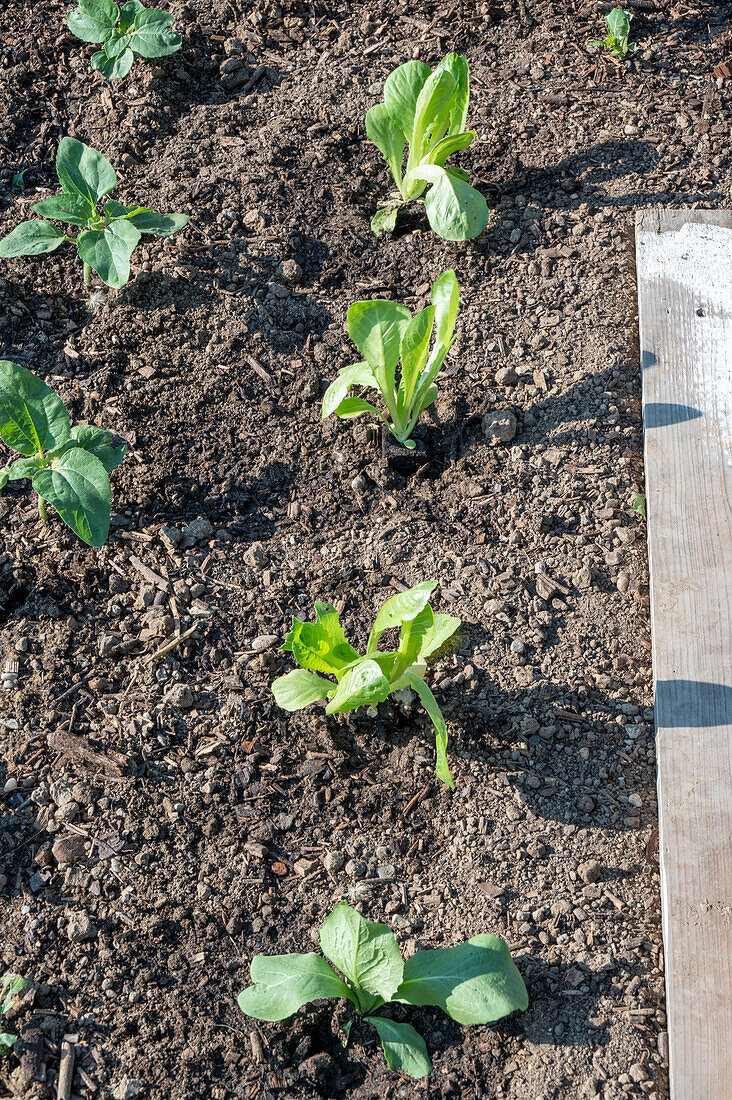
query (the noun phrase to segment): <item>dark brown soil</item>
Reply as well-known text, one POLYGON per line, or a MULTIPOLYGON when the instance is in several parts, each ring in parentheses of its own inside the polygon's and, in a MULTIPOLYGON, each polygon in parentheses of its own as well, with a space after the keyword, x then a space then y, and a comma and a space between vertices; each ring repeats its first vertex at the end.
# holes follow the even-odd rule
POLYGON ((0 1095, 55 1096, 61 1040, 69 1034, 76 1049, 75 1096, 186 1100, 264 1097, 478 1097, 520 1100, 665 1096, 665 1030, 655 833, 653 717, 644 523, 630 505, 643 480, 633 249, 633 214, 648 203, 730 205, 732 4, 694 0, 630 2, 643 53, 619 65, 585 48, 602 24, 590 0, 497 0, 423 4, 212 0, 166 3, 184 34, 184 49, 157 69, 143 63, 113 92, 89 69, 88 50, 66 31, 61 0, 12 2, 0 14, 0 230, 7 233, 53 185, 57 142, 70 133, 103 151, 119 172, 119 197, 193 215, 182 234, 137 248, 134 280, 123 290, 86 299, 72 251, 3 263, 0 282, 0 353, 44 375, 73 413, 124 434, 131 452, 115 476, 111 540, 101 552, 87 551, 56 520, 44 531, 23 482, 0 497, 0 785, 18 783, 0 802, 1 963, 35 982, 12 1022, 26 1052, 2 1062, 0 1095), (234 1004, 254 953, 311 949, 313 932, 340 897, 392 925, 406 953, 490 930, 507 938, 529 987, 530 1010, 495 1027, 462 1028, 429 1009, 411 1012, 435 1063, 431 1077, 418 1085, 387 1070, 372 1033, 357 1027, 344 1051, 330 1006, 308 1007, 289 1025, 254 1025, 234 1004), (376 606, 397 588, 439 577, 434 606, 464 619, 458 647, 436 662, 429 679, 449 721, 455 793, 433 779, 433 737, 422 710, 394 703, 338 721, 310 712, 289 716, 274 707, 269 684, 292 663, 275 651, 293 613, 309 616, 315 598, 335 601, 349 633, 364 642, 376 606), (456 246, 433 237, 416 209, 392 238, 372 238, 368 220, 390 185, 362 122, 392 67, 413 56, 433 64, 453 48, 470 57, 475 145, 459 159, 493 203, 493 220, 480 240, 456 246), (320 421, 320 396, 340 366, 356 360, 343 321, 353 299, 383 296, 421 307, 436 274, 454 267, 463 290, 457 341, 443 376, 440 399, 416 432, 427 453, 416 474, 390 467, 368 422, 320 421), (510 444, 490 444, 482 415, 512 408, 519 426, 510 444), (187 640, 151 659, 180 629, 187 640), (11 180, 26 167, 24 191, 11 180))

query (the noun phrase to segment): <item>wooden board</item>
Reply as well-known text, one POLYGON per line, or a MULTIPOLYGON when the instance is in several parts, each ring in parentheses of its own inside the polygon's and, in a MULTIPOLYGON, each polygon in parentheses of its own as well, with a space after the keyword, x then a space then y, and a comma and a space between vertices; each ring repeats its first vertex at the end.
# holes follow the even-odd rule
POLYGON ((661 875, 671 1093, 673 1100, 730 1100, 732 1096, 732 211, 646 210, 636 216, 636 244, 643 399, 657 749, 661 875))

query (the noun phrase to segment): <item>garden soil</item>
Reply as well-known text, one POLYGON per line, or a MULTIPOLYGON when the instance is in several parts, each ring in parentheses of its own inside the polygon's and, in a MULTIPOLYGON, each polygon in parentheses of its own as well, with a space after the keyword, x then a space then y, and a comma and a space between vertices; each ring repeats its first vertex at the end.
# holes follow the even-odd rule
POLYGON ((143 239, 126 289, 85 293, 74 250, 4 262, 0 274, 1 354, 43 375, 69 405, 73 421, 92 421, 122 434, 130 451, 114 476, 111 538, 100 552, 83 547, 54 516, 44 529, 25 482, 12 483, 0 499, 0 955, 0 968, 21 972, 32 984, 5 1026, 23 1039, 0 1063, 0 1096, 55 1097, 63 1043, 75 1048, 72 1097, 173 1099, 446 1097, 546 1100, 665 1096, 667 1045, 658 878, 652 688, 645 522, 632 503, 644 485, 633 232, 635 211, 650 204, 728 207, 732 196, 732 4, 694 0, 628 0, 641 51, 623 64, 586 47, 602 28, 601 7, 586 0, 463 0, 434 4, 170 0, 184 48, 160 64, 139 62, 121 87, 106 86, 65 24, 66 3, 8 1, 0 14, 0 229, 6 233, 55 187, 54 153, 68 134, 102 151, 119 172, 118 199, 191 214, 191 224, 169 241, 143 239), (357 1025, 342 1045, 346 1008, 317 1003, 284 1024, 256 1024, 235 1005, 254 954, 313 950, 319 924, 340 898, 393 927, 405 954, 490 931, 507 940, 529 989, 529 1010, 492 1026, 462 1028, 435 1009, 393 1010, 424 1034, 435 1070, 417 1083, 388 1070, 372 1030, 357 1025), (427 677, 447 717, 455 792, 434 778, 434 735, 422 709, 408 701, 326 720, 318 707, 289 716, 274 706, 270 682, 293 664, 278 648, 293 614, 310 617, 315 599, 335 602, 350 638, 364 644, 376 608, 391 594, 426 578, 439 579, 432 606, 464 620, 457 645, 438 656, 427 677), (412 57, 434 64, 451 49, 470 58, 475 144, 457 158, 491 202, 491 222, 479 240, 454 245, 431 234, 418 207, 406 211, 394 237, 373 238, 368 219, 390 190, 386 167, 365 137, 364 117, 393 67, 412 57), (386 296, 419 309, 442 270, 454 268, 463 293, 455 344, 442 375, 438 402, 420 421, 416 460, 408 467, 368 420, 321 422, 320 397, 339 368, 357 359, 344 326, 353 300, 386 296))

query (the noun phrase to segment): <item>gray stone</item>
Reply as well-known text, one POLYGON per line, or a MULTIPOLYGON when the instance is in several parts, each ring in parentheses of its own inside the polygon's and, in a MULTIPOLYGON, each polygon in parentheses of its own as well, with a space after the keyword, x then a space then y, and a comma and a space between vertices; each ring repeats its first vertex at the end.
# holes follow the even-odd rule
POLYGON ((193 706, 194 699, 193 694, 188 686, 184 684, 174 684, 169 688, 164 697, 165 702, 179 709, 188 709, 193 706))
POLYGON ((594 860, 589 860, 582 863, 578 866, 578 873, 580 877, 584 882, 589 884, 597 882, 600 877, 601 871, 600 864, 594 860))
POLYGON ((482 422, 482 430, 491 444, 505 443, 509 442, 515 437, 517 429, 517 422, 515 414, 510 410, 506 410, 499 412, 485 413, 482 422))
POLYGON ((198 519, 192 521, 184 527, 182 534, 182 538, 188 538, 195 542, 209 539, 213 533, 213 528, 210 522, 206 519, 198 519))
POLYGON ((90 919, 87 913, 81 912, 72 914, 67 923, 66 932, 69 940, 75 943, 87 941, 95 938, 97 934, 96 928, 90 919))

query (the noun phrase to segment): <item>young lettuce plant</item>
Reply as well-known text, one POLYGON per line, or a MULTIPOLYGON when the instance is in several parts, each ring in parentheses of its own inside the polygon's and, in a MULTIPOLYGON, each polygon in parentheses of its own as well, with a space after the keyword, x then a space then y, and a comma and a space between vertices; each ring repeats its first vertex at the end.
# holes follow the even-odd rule
POLYGON ((605 20, 608 31, 607 37, 603 40, 588 40, 588 46, 598 47, 607 51, 617 58, 622 60, 626 58, 628 54, 637 52, 640 48, 638 44, 629 42, 630 25, 634 15, 619 8, 615 8, 605 15, 605 20))
POLYGON ((451 155, 469 146, 476 137, 475 130, 465 130, 469 98, 469 67, 465 57, 452 53, 445 57, 433 72, 425 62, 414 60, 401 65, 390 74, 384 85, 384 102, 371 108, 366 115, 366 134, 386 159, 400 196, 378 209, 370 224, 375 234, 394 229, 398 212, 403 204, 420 198, 429 187, 423 201, 430 227, 445 240, 461 241, 478 236, 490 219, 486 199, 468 183, 468 175, 463 169, 444 166, 451 155), (409 146, 406 167, 403 163, 405 143, 409 146))
POLYGON ((101 44, 102 48, 93 54, 91 60, 92 67, 109 80, 122 79, 129 73, 136 55, 148 59, 168 56, 180 48, 182 40, 180 35, 170 29, 175 19, 171 14, 155 8, 147 8, 138 0, 128 0, 120 7, 112 0, 79 0, 77 9, 68 13, 67 22, 72 33, 83 42, 101 44))
POLYGON ((103 155, 71 137, 64 137, 58 148, 56 166, 61 192, 35 204, 32 209, 45 218, 22 222, 0 241, 0 259, 49 253, 68 241, 74 242, 83 265, 84 283, 90 287, 92 268, 109 287, 121 288, 128 282, 130 274, 130 258, 143 232, 159 237, 169 237, 188 223, 189 215, 181 214, 161 215, 144 206, 128 207, 112 199, 106 199, 102 209, 98 204, 117 186, 117 177, 112 167, 103 155), (61 231, 47 217, 81 227, 82 231, 74 238, 61 231))
MULTIPOLYGON (((14 1005, 16 999, 28 985, 27 981, 18 975, 7 972, 0 979, 0 1022, 14 1005)), ((17 1040, 17 1035, 0 1030, 0 1048, 11 1048, 17 1040)))
POLYGON ((383 300, 355 302, 348 310, 347 321, 349 334, 365 361, 341 369, 338 376, 324 394, 321 410, 323 420, 333 413, 347 420, 371 411, 382 418, 395 438, 411 450, 416 446, 410 437, 421 413, 435 401, 438 392, 435 379, 453 342, 453 334, 459 303, 459 287, 454 271, 446 271, 435 280, 431 293, 431 304, 413 317, 406 306, 383 300), (370 403, 358 397, 348 397, 352 385, 379 389, 389 416, 380 412, 370 403), (398 382, 396 372, 401 359, 401 368, 398 382), (431 351, 430 344, 434 332, 435 338, 431 351))
POLYGON ((271 687, 277 704, 286 711, 296 711, 316 702, 327 701, 325 714, 344 713, 365 706, 375 706, 397 691, 409 686, 416 692, 434 726, 436 738, 436 774, 445 783, 454 788, 446 756, 448 735, 444 718, 431 691, 423 680, 427 658, 438 650, 460 625, 459 618, 433 613, 428 601, 438 582, 426 581, 388 599, 377 614, 369 637, 365 655, 361 656, 347 641, 334 606, 326 603, 315 602, 316 623, 306 623, 295 618, 281 650, 292 654, 301 667, 275 680, 271 687), (397 650, 380 652, 377 643, 384 631, 396 627, 401 628, 397 650), (324 673, 335 677, 336 684, 315 673, 324 673))
MULTIPOLYGON (((325 920, 320 931, 320 949, 341 973, 343 978, 317 953, 255 956, 249 972, 254 983, 239 994, 238 1003, 244 1013, 258 1020, 279 1021, 291 1016, 303 1005, 318 999, 345 998, 354 1006, 356 1013, 377 1030, 389 1069, 400 1070, 417 1079, 428 1075, 432 1067, 423 1038, 412 1026, 375 1013, 385 1005, 396 1003, 417 1006, 438 1006, 460 1025, 490 1024, 517 1010, 526 1010, 529 994, 505 942, 495 935, 478 935, 455 947, 418 951, 404 964, 396 939, 388 926, 367 920, 342 901, 325 920)), ((352 1020, 344 1028, 348 1040, 352 1020)))
POLYGON ((46 503, 51 504, 61 519, 84 542, 94 547, 101 547, 107 539, 111 512, 111 493, 109 475, 124 458, 126 443, 116 440, 111 432, 86 423, 70 427, 68 411, 59 397, 38 377, 23 367, 7 360, 0 360, 0 437, 5 444, 23 457, 0 469, 0 493, 8 482, 27 478, 38 495, 40 515, 44 523, 48 522, 46 503))

